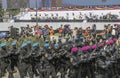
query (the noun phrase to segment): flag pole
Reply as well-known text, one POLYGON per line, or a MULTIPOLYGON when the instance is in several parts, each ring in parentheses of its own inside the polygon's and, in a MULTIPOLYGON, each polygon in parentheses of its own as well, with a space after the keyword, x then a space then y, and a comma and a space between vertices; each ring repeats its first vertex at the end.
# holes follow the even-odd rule
POLYGON ((38 9, 38 1, 36 0, 36 25, 38 25, 38 16, 37 18, 38 15, 38 11, 37 13, 38 9))

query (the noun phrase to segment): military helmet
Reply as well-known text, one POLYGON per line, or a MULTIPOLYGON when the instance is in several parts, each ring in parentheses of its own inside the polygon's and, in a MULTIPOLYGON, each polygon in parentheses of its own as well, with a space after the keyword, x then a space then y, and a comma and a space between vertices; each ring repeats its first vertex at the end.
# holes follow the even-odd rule
POLYGON ((30 41, 25 42, 28 44, 29 44, 32 42, 30 41))
POLYGON ((59 48, 59 44, 57 42, 55 45, 54 43, 54 48, 57 49, 59 48))
POLYGON ((47 47, 49 47, 49 45, 50 44, 46 43, 42 46, 47 47))
POLYGON ((38 47, 39 45, 39 43, 35 43, 31 46, 34 47, 38 47))
POLYGON ((74 41, 78 41, 80 39, 78 38, 74 38, 74 41))
POLYGON ((58 40, 59 41, 63 39, 59 37, 58 40))
POLYGON ((27 43, 23 43, 21 46, 21 48, 23 48, 27 46, 27 43))
POLYGON ((71 50, 72 53, 76 53, 78 50, 78 48, 77 47, 73 47, 71 50))
POLYGON ((16 45, 16 42, 12 42, 11 45, 14 46, 16 45))
POLYGON ((45 40, 45 43, 48 43, 49 41, 50 40, 45 40))

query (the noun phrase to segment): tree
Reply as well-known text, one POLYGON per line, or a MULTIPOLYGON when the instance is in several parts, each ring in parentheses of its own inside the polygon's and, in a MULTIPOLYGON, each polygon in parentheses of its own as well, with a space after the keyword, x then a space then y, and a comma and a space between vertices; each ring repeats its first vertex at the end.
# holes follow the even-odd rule
POLYGON ((4 14, 3 10, 1 8, 0 10, 0 16, 1 18, 4 14))

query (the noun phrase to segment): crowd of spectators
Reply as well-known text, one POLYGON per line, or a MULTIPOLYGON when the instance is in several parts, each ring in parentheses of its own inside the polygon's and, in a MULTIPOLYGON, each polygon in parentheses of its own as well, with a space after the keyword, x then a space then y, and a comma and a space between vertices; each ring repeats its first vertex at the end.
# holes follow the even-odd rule
POLYGON ((37 26, 31 26, 27 25, 26 27, 20 27, 22 28, 18 30, 20 31, 19 34, 15 35, 12 35, 10 30, 9 33, 8 32, 7 37, 5 33, 0 33, 0 39, 3 38, 7 38, 7 39, 11 38, 19 40, 22 39, 22 40, 32 38, 32 39, 36 39, 40 40, 41 45, 43 45, 44 41, 49 40, 51 42, 53 42, 53 40, 58 40, 60 37, 63 41, 67 39, 65 38, 69 38, 74 41, 75 38, 78 38, 82 40, 83 41, 91 42, 96 40, 105 39, 109 40, 110 39, 113 37, 118 38, 120 38, 120 24, 110 25, 112 24, 105 25, 103 30, 97 30, 97 28, 96 24, 94 24, 90 27, 86 27, 84 30, 82 27, 77 27, 71 28, 71 26, 66 24, 67 25, 61 25, 59 28, 55 29, 51 26, 45 25, 46 26, 41 26, 35 25, 37 26))
POLYGON ((96 26, 97 27, 94 23, 92 27, 88 27, 85 29, 84 29, 81 27, 77 28, 79 27, 74 27, 76 28, 72 29, 71 26, 66 24, 67 25, 62 25, 57 29, 53 29, 53 27, 51 26, 45 25, 44 27, 40 26, 31 26, 27 25, 27 27, 21 27, 20 35, 18 35, 22 37, 26 36, 29 37, 27 36, 31 36, 35 37, 33 36, 38 36, 38 37, 43 39, 46 40, 46 39, 51 40, 55 37, 59 37, 64 38, 68 37, 73 38, 78 38, 88 40, 94 40, 92 39, 96 38, 96 35, 99 39, 99 37, 108 38, 110 37, 108 36, 112 36, 110 35, 120 37, 120 25, 118 24, 116 24, 113 26, 109 24, 110 25, 105 25, 103 30, 101 31, 96 30, 96 26))
POLYGON ((20 35, 23 36, 39 36, 39 38, 43 38, 45 41, 46 39, 53 40, 51 39, 55 36, 65 37, 68 36, 72 37, 72 32, 73 34, 72 30, 69 25, 68 26, 67 24, 63 26, 62 24, 58 29, 53 29, 53 27, 51 26, 45 25, 44 27, 40 26, 31 26, 31 28, 28 24, 27 27, 21 27, 20 35))
POLYGON ((36 36, 39 36, 41 38, 41 37, 44 38, 44 40, 46 40, 46 37, 52 35, 54 32, 51 32, 53 29, 52 26, 49 28, 48 25, 45 25, 44 27, 41 27, 41 26, 32 26, 31 28, 28 24, 27 27, 21 27, 21 32, 20 32, 20 35, 22 35, 22 36, 29 36, 32 35, 32 36, 35 36, 36 35, 36 36), (51 33, 50 32, 51 32, 51 33))

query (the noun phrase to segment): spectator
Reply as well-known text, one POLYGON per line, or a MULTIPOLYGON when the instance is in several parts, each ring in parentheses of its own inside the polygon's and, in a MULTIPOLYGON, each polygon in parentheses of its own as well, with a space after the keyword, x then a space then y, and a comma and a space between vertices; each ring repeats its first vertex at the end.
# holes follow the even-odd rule
POLYGON ((42 33, 41 27, 38 27, 36 32, 37 36, 41 37, 42 33))
POLYGON ((47 39, 49 39, 49 32, 50 34, 49 30, 48 25, 45 25, 43 29, 43 33, 42 31, 43 35, 44 41, 47 39))
POLYGON ((26 33, 27 35, 31 35, 32 31, 32 30, 29 26, 28 24, 26 28, 26 33))
POLYGON ((53 27, 51 26, 49 31, 50 33, 50 40, 52 40, 54 33, 53 27))
POLYGON ((77 37, 78 29, 76 26, 73 31, 73 35, 72 33, 73 38, 76 38, 77 37))
POLYGON ((83 30, 82 27, 80 27, 77 33, 77 37, 80 38, 84 37, 83 36, 82 32, 83 34, 83 30))
POLYGON ((84 35, 85 37, 89 35, 90 31, 90 27, 87 27, 85 30, 84 35))
POLYGON ((107 38, 111 38, 112 29, 111 25, 108 25, 107 28, 107 38))
POLYGON ((31 27, 32 33, 32 35, 35 35, 35 31, 34 27, 35 26, 31 27))
POLYGON ((114 26, 112 29, 111 35, 113 36, 111 37, 114 37, 116 36, 116 31, 114 26))
POLYGON ((65 34, 66 37, 66 35, 72 37, 72 32, 69 26, 70 25, 66 25, 64 30, 65 34))
POLYGON ((63 35, 65 38, 66 34, 66 26, 64 26, 63 31, 63 35))
POLYGON ((91 32, 93 35, 93 37, 96 37, 96 26, 95 23, 92 27, 91 32))
POLYGON ((62 25, 59 29, 59 35, 61 38, 63 34, 63 30, 62 25))

